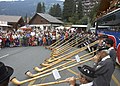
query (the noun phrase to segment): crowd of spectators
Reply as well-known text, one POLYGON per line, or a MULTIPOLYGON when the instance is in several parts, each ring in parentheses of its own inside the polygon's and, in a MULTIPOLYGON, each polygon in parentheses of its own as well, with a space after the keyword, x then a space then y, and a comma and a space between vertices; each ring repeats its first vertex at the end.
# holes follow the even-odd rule
POLYGON ((2 33, 4 32, 0 32, 0 48, 9 47, 14 47, 29 46, 42 46, 49 45, 53 43, 57 40, 61 38, 62 39, 67 39, 69 35, 75 33, 68 30, 67 30, 63 29, 65 30, 59 29, 61 30, 56 29, 58 30, 48 31, 39 31, 35 30, 31 31, 17 32, 9 31, 2 33))
POLYGON ((0 48, 9 47, 19 47, 24 46, 22 47, 31 46, 48 46, 55 42, 57 40, 62 39, 60 40, 68 39, 69 36, 73 36, 78 35, 80 38, 83 34, 84 33, 84 35, 86 34, 91 35, 91 33, 88 34, 88 33, 83 32, 78 33, 76 30, 72 31, 69 29, 70 30, 62 29, 55 29, 57 30, 49 31, 41 31, 35 30, 31 31, 17 32, 9 31, 2 33, 4 32, 0 32, 0 48))

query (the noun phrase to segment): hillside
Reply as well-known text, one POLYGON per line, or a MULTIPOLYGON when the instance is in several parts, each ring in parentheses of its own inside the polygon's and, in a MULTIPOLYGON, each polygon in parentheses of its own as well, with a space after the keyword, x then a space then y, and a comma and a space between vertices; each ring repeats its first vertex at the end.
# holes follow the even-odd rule
POLYGON ((33 16, 35 14, 36 10, 36 9, 38 2, 45 2, 46 8, 47 13, 49 9, 53 4, 58 3, 59 3, 62 7, 63 3, 62 1, 54 0, 29 0, 19 1, 21 0, 17 1, 5 2, 0 2, 0 15, 12 15, 25 16, 27 14, 29 16, 33 16))

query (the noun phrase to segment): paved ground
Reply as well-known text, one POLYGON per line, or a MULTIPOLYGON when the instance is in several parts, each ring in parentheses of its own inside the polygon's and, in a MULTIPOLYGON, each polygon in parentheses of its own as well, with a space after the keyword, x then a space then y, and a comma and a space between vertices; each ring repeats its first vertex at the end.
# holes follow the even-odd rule
MULTIPOLYGON (((17 79, 22 80, 24 80, 28 78, 24 73, 29 70, 34 73, 37 73, 32 69, 36 66, 39 66, 40 63, 44 62, 44 60, 50 56, 50 52, 52 51, 45 49, 44 47, 40 47, 36 46, 38 47, 23 47, 9 48, 5 48, 1 50, 0 51, 0 61, 4 62, 7 65, 9 65, 13 67, 14 69, 14 75, 13 73, 12 77, 17 77, 17 79)), ((111 86, 120 86, 120 70, 119 66, 116 66, 116 68, 115 72, 113 76, 113 80, 111 82, 111 86)), ((55 81, 52 75, 51 75, 49 76, 48 76, 44 78, 38 80, 34 83, 40 83, 52 81, 55 81)), ((61 72, 60 73, 60 74, 62 78, 59 80, 64 79, 71 76, 76 76, 68 71, 70 70, 66 70, 61 72)), ((69 85, 65 83, 66 84, 62 84, 54 85, 55 86, 69 86, 69 85)), ((75 67, 71 69, 75 71, 76 72, 78 72, 77 68, 75 67)), ((88 62, 85 64, 89 65, 92 65, 92 62, 88 62)), ((10 82, 9 86, 16 86, 11 83, 10 82)), ((21 85, 22 86, 27 86, 28 84, 29 83, 21 85)), ((83 52, 78 55, 81 55, 85 53, 87 52, 83 52)))

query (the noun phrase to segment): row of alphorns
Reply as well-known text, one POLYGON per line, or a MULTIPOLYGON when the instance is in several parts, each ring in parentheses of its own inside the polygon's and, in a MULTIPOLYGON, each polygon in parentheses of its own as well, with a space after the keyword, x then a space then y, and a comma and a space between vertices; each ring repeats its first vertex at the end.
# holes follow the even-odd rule
POLYGON ((44 48, 50 49, 52 50, 51 57, 57 57, 67 52, 70 50, 74 49, 76 47, 80 46, 82 44, 86 41, 87 42, 88 40, 86 38, 87 38, 87 36, 85 36, 80 38, 80 37, 76 37, 76 36, 74 36, 72 37, 70 36, 71 38, 69 40, 65 41, 65 39, 61 41, 61 39, 60 39, 51 45, 47 47, 44 48), (65 42, 63 42, 64 40, 65 42), (62 42, 63 42, 63 43, 62 42))
MULTIPOLYGON (((45 66, 44 67, 40 69, 39 67, 35 67, 34 69, 40 73, 34 74, 33 74, 29 71, 28 70, 25 74, 30 77, 33 77, 31 79, 20 81, 22 82, 19 81, 15 78, 14 77, 11 81, 15 84, 19 85, 24 83, 29 82, 38 78, 40 78, 48 75, 52 73, 46 73, 49 72, 55 69, 56 68, 58 68, 65 65, 69 64, 75 61, 76 60, 73 60, 69 59, 71 60, 61 65, 57 66, 54 68, 55 67, 52 68, 51 67, 63 61, 68 59, 78 53, 85 50, 87 47, 82 47, 84 48, 77 49, 71 52, 64 55, 60 56, 56 58, 50 58, 44 61, 46 61, 46 62, 41 64, 41 66, 45 66), (52 69, 46 70, 49 68, 50 68, 52 69)), ((74 42, 72 39, 76 37, 72 37, 72 38, 66 41, 65 42, 59 46, 58 45, 57 48, 58 50, 60 47, 62 45, 64 45, 64 49, 66 45, 67 47, 68 42, 71 42, 69 41, 74 42)), ((90 44, 90 46, 92 46, 97 43, 97 41, 95 42, 90 44)), ((54 43, 56 43, 56 46, 58 41, 59 41, 59 40, 54 43)), ((80 40, 84 40, 80 38, 78 41, 80 40)), ((72 48, 67 48, 70 49, 72 48)))
MULTIPOLYGON (((55 52, 61 52, 59 54, 57 53, 55 55, 51 55, 51 58, 45 60, 45 63, 50 63, 62 58, 62 57, 66 57, 68 54, 64 54, 67 53, 68 51, 74 50, 76 47, 80 46, 80 45, 85 44, 85 42, 87 42, 88 40, 86 40, 87 37, 81 38, 78 37, 78 38, 76 37, 77 38, 77 42, 76 42, 76 39, 75 39, 70 42, 73 42, 73 44, 72 45, 69 45, 70 43, 68 43, 62 47, 57 49, 57 48, 55 52), (66 48, 67 45, 68 47, 66 48), (60 55, 62 55, 61 57, 60 55), (56 57, 58 57, 56 58, 56 57), (69 45, 69 46, 68 45, 69 45), (62 49, 61 49, 62 48, 62 49), (58 56, 59 56, 59 57, 58 56)), ((87 46, 89 46, 90 47, 89 44, 87 46)), ((71 40, 67 41, 68 42, 71 40)), ((67 61, 68 59, 66 59, 67 61)), ((92 39, 92 38, 91 38, 92 39)), ((66 43, 66 42, 65 43, 66 43)), ((58 46, 59 47, 59 46, 58 46)), ((87 47, 88 48, 88 47, 87 47)), ((41 64, 42 65, 42 64, 41 64)))
MULTIPOLYGON (((52 58, 51 60, 51 58, 46 60, 47 62, 48 63, 44 63, 40 64, 45 67, 40 68, 38 67, 33 68, 39 73, 33 74, 29 71, 28 70, 25 74, 29 77, 31 78, 21 81, 17 80, 17 78, 15 78, 15 77, 10 80, 14 83, 14 84, 19 85, 32 81, 40 78, 45 77, 53 73, 51 71, 57 68, 64 66, 67 66, 63 68, 58 70, 58 71, 62 71, 66 69, 71 68, 78 65, 82 64, 93 59, 94 58, 85 58, 86 56, 88 56, 93 53, 97 51, 97 50, 94 51, 90 53, 84 55, 80 57, 81 59, 81 62, 77 63, 76 62, 74 59, 70 59, 70 58, 75 55, 87 49, 87 46, 83 47, 79 49, 77 49, 69 53, 63 55, 56 58, 52 58), (63 61, 67 60, 68 58, 69 59, 68 61, 60 65, 56 66, 55 65, 63 61), (83 57, 84 57, 84 59, 82 59, 83 57), (53 67, 54 66, 56 67, 53 67)), ((98 43, 98 41, 96 41, 90 44, 89 45, 90 47, 98 43)), ((50 83, 45 84, 47 83, 43 84, 39 84, 35 85, 32 86, 43 86, 48 84, 50 83)), ((62 82, 65 82, 63 81, 65 80, 61 81, 58 83, 58 84, 62 82)), ((52 82, 53 85, 55 82, 52 82)))

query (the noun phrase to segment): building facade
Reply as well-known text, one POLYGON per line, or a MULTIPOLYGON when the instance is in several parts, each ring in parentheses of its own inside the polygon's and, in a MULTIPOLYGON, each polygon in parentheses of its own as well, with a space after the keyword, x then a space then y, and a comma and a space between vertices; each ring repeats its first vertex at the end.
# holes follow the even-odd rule
POLYGON ((83 12, 85 15, 88 15, 92 9, 95 5, 96 4, 101 0, 82 0, 83 12))
POLYGON ((43 30, 47 30, 56 29, 54 28, 60 26, 64 23, 63 22, 52 16, 48 14, 40 13, 36 13, 29 22, 29 25, 35 29, 43 30))
POLYGON ((22 26, 26 25, 25 24, 23 18, 20 16, 14 16, 4 15, 0 15, 0 30, 2 31, 15 30, 16 30, 22 26))

